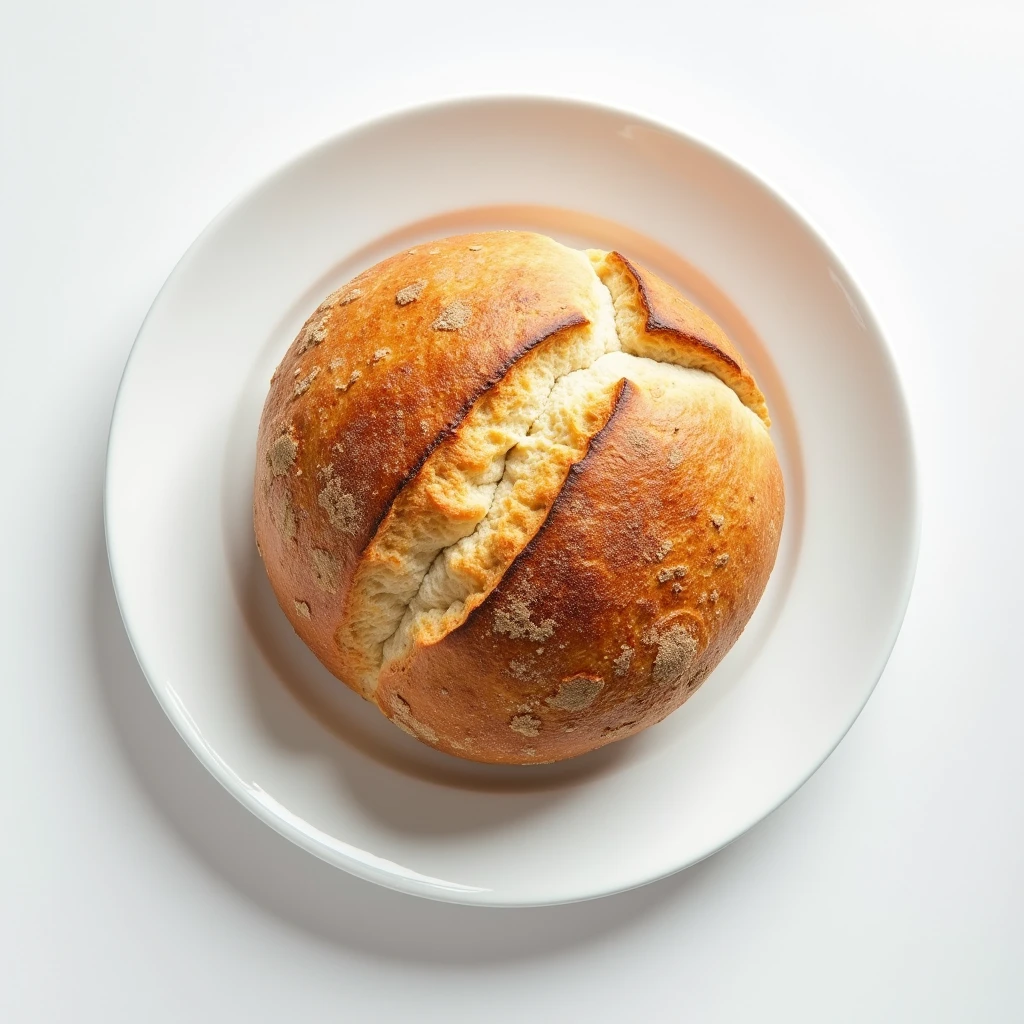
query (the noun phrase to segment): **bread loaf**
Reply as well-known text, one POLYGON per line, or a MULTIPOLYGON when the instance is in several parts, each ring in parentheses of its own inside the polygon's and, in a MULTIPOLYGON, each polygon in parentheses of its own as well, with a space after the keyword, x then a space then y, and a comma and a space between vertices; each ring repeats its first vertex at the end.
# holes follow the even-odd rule
POLYGON ((735 642, 758 602, 774 563, 784 515, 784 491, 763 396, 739 354, 713 321, 664 282, 617 252, 574 251, 538 233, 491 232, 449 238, 402 252, 373 267, 325 299, 304 326, 273 377, 259 430, 254 500, 255 536, 273 588, 294 629, 328 669, 411 735, 449 754, 484 762, 545 763, 578 755, 657 723, 690 696, 735 642))

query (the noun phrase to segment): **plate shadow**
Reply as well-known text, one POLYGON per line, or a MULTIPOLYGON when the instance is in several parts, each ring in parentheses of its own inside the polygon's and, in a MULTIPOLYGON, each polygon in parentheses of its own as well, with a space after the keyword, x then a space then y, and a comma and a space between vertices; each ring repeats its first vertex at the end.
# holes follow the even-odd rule
POLYGON ((224 790, 189 751, 155 700, 125 633, 112 585, 100 522, 93 532, 94 568, 91 587, 84 598, 100 695, 121 751, 141 789, 184 846, 205 866, 251 903, 285 923, 320 940, 375 958, 426 965, 481 964, 542 959, 562 949, 593 943, 638 925, 645 918, 683 903, 703 887, 709 875, 726 871, 730 850, 684 872, 632 891, 582 903, 526 909, 494 909, 441 903, 386 890, 321 862, 268 828, 224 790))

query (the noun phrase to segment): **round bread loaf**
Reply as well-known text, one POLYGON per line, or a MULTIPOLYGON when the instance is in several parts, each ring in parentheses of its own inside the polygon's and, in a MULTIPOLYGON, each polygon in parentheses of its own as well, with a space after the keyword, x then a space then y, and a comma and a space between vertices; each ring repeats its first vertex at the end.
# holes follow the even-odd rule
POLYGON ((410 734, 445 752, 486 763, 544 763, 575 756, 655 724, 688 699, 734 643, 759 601, 774 563, 784 515, 784 491, 763 397, 740 356, 716 324, 666 283, 616 252, 579 252, 536 233, 503 231, 452 237, 402 252, 372 267, 324 300, 303 327, 272 379, 259 430, 254 503, 255 536, 273 588, 294 629, 328 669, 410 734))

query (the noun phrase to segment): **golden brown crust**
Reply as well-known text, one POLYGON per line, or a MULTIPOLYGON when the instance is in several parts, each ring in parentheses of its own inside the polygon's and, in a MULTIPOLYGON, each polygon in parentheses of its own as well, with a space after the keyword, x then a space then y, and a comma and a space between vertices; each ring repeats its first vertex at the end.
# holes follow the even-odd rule
POLYGON ((725 388, 707 389, 690 408, 682 408, 627 381, 613 416, 571 473, 545 524, 483 604, 460 627, 432 646, 418 646, 406 659, 384 665, 376 698, 384 712, 443 750, 480 761, 536 764, 569 757, 635 733, 659 721, 686 700, 731 647, 755 608, 775 560, 784 507, 781 473, 768 435, 725 388))
POLYGON ((274 376, 260 426, 254 500, 255 536, 274 590, 294 629, 330 671, 380 707, 399 727, 444 751, 485 762, 536 763, 574 756, 656 723, 686 700, 733 644, 759 600, 775 559, 785 501, 763 397, 741 358, 716 324, 657 277, 615 253, 591 253, 589 259, 537 234, 503 232, 461 236, 423 245, 378 264, 326 299, 304 326, 274 376), (451 577, 431 593, 425 574, 440 550, 451 577), (494 489, 503 457, 510 474, 504 499, 494 489), (412 625, 395 633, 404 614, 412 625))

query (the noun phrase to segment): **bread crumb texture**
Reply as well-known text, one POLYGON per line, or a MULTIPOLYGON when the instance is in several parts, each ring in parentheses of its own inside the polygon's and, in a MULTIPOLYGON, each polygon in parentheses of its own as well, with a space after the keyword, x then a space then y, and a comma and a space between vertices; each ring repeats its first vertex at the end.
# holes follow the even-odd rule
POLYGON ((538 623, 532 622, 529 604, 523 598, 513 598, 507 602, 505 607, 498 610, 495 615, 495 630, 514 639, 528 638, 533 641, 542 641, 552 636, 555 630, 555 621, 549 617, 538 623))
POLYGON ((412 736, 422 739, 430 743, 438 743, 437 733, 430 726, 423 723, 413 716, 410 704, 402 697, 397 695, 393 698, 392 705, 396 723, 412 736))
POLYGON ((396 303, 400 306, 405 306, 419 299, 428 283, 426 279, 419 279, 401 288, 396 294, 396 303))
POLYGON ((358 526, 360 512, 359 507, 353 495, 344 491, 340 478, 332 477, 320 491, 317 501, 318 505, 324 510, 332 527, 345 534, 353 534, 358 526))
POLYGON ((298 444, 288 432, 279 435, 270 445, 267 450, 267 458, 274 476, 281 476, 286 474, 295 463, 298 450, 298 444))
POLYGON ((457 300, 445 307, 432 324, 432 328, 437 331, 457 331, 467 326, 472 318, 472 309, 464 300, 457 300))
POLYGON ((681 579, 687 575, 688 570, 687 566, 681 565, 673 567, 667 567, 658 571, 657 576, 658 583, 664 583, 674 579, 681 579))
POLYGON ((613 660, 614 675, 618 678, 625 676, 629 671, 633 659, 634 649, 627 644, 623 644, 620 649, 621 653, 613 660))
POLYGON ((524 736, 532 738, 539 735, 542 723, 540 719, 536 718, 529 714, 518 714, 513 716, 510 722, 510 728, 514 731, 524 736))
POLYGON ((321 344, 326 340, 328 333, 328 322, 330 318, 330 312, 326 311, 308 321, 303 333, 300 337, 300 351, 306 351, 321 344))
POLYGON ((674 625, 663 635, 657 639, 657 651, 652 670, 652 679, 658 687, 677 687, 691 668, 699 647, 693 636, 681 625, 674 625))
POLYGON ((319 375, 321 371, 320 366, 313 366, 306 376, 296 383, 294 389, 294 397, 301 397, 310 387, 319 375))
POLYGON ((318 587, 327 594, 337 594, 340 572, 337 560, 333 554, 323 549, 314 548, 311 552, 311 557, 315 579, 318 587))
POLYGON ((297 522, 289 491, 282 489, 271 498, 271 510, 272 518, 282 538, 286 541, 294 541, 297 536, 297 522))
POLYGON ((341 392, 346 392, 362 375, 360 370, 353 370, 345 381, 335 383, 335 390, 341 392))
POLYGON ((546 703, 552 707, 571 712, 580 711, 590 706, 594 701, 604 686, 602 679, 586 675, 580 675, 560 683, 554 696, 547 698, 546 703))

